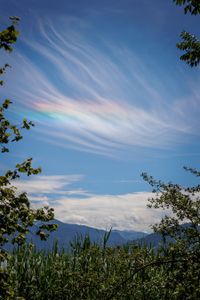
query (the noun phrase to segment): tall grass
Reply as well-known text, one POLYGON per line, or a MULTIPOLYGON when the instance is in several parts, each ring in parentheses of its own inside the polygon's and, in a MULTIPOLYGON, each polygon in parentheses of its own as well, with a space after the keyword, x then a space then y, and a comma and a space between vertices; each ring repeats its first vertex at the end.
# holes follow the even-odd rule
POLYGON ((16 250, 9 257, 7 267, 10 279, 10 283, 14 290, 14 299, 40 300, 83 299, 160 299, 164 299, 162 290, 163 278, 163 267, 158 268, 154 267, 149 268, 136 272, 142 265, 156 259, 157 254, 151 249, 134 245, 124 246, 112 248, 106 246, 106 242, 102 248, 97 244, 91 242, 88 236, 83 239, 79 238, 71 244, 71 253, 59 251, 57 245, 49 252, 37 252, 35 248, 30 245, 16 250))

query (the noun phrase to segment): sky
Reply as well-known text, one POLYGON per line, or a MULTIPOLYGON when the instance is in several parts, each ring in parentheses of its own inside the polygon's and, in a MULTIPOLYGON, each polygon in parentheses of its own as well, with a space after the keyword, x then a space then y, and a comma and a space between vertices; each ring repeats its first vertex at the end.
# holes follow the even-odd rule
POLYGON ((9 24, 8 17, 13 15, 21 18, 19 26, 20 35, 12 54, 0 53, 1 64, 7 62, 12 66, 5 76, 5 84, 1 89, 2 97, 11 99, 13 103, 8 116, 17 124, 25 117, 34 122, 36 126, 28 132, 24 132, 24 139, 11 147, 10 153, 1 157, 0 166, 1 173, 29 157, 33 157, 33 166, 42 166, 42 174, 28 178, 23 177, 15 183, 19 190, 27 192, 34 207, 48 205, 55 208, 55 217, 63 222, 81 224, 104 229, 137 230, 151 232, 150 225, 158 222, 165 212, 146 208, 148 198, 152 196, 151 187, 141 178, 141 173, 145 172, 157 179, 189 186, 198 183, 195 178, 183 170, 183 166, 190 166, 200 169, 200 146, 199 137, 200 117, 200 75, 199 68, 191 68, 179 59, 180 52, 175 45, 180 40, 179 35, 184 30, 200 35, 200 18, 183 14, 183 7, 178 7, 170 0, 101 0, 60 0, 56 1, 20 0, 1 0, 1 30, 9 24))

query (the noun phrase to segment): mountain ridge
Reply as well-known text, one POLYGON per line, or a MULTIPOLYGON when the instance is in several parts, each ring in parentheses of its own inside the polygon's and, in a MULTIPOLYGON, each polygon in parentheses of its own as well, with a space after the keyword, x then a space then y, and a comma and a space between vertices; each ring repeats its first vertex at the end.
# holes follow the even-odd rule
MULTIPOLYGON (((39 221, 35 223, 33 227, 30 228, 30 232, 27 236, 27 243, 31 242, 35 245, 37 250, 48 250, 53 248, 55 242, 57 242, 58 248, 61 249, 69 250, 71 244, 77 239, 83 239, 87 234, 90 238, 91 242, 96 243, 103 245, 104 237, 109 231, 104 230, 83 225, 64 223, 56 219, 50 222, 59 225, 56 231, 51 232, 47 240, 42 242, 36 234, 42 222, 39 221)), ((120 230, 114 229, 116 230, 111 230, 107 244, 109 246, 120 246, 132 241, 136 240, 140 238, 145 238, 147 235, 147 233, 138 231, 120 230)), ((6 244, 6 250, 12 250, 13 247, 10 242, 6 244)))

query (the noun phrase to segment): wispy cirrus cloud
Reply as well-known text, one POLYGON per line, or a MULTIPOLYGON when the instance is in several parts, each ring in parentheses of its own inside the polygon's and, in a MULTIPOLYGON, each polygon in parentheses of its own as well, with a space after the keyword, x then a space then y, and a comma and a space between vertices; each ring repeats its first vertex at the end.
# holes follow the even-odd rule
MULTIPOLYGON (((149 69, 138 55, 131 53, 128 48, 115 45, 110 42, 98 40, 95 44, 92 38, 88 35, 89 25, 82 22, 78 19, 73 19, 70 23, 70 17, 68 22, 52 24, 50 21, 38 22, 38 28, 39 36, 34 40, 24 39, 24 49, 18 54, 17 62, 13 62, 17 69, 20 68, 21 76, 16 78, 12 93, 17 96, 22 105, 30 111, 31 118, 38 123, 37 129, 44 138, 50 142, 64 147, 106 155, 115 155, 121 152, 130 150, 135 147, 152 148, 168 148, 188 138, 188 134, 199 134, 196 129, 199 124, 199 118, 193 118, 193 109, 188 110, 191 98, 171 100, 170 87, 166 88, 162 78, 157 75, 155 70, 149 69), (27 84, 23 90, 19 88, 26 79, 27 84)), ((198 93, 192 93, 193 101, 192 107, 199 111, 198 100, 198 93)))

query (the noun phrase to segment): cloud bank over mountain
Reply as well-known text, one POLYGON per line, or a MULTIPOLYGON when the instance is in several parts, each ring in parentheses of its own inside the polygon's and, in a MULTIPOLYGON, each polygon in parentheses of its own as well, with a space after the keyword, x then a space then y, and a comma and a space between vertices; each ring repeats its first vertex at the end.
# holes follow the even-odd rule
POLYGON ((28 191, 29 198, 35 206, 48 205, 55 208, 56 218, 65 222, 86 225, 107 230, 111 228, 123 230, 150 231, 151 230, 150 225, 159 221, 161 217, 164 214, 162 210, 149 209, 146 207, 148 198, 152 197, 154 194, 147 192, 143 192, 123 194, 105 194, 93 194, 78 188, 73 187, 74 182, 79 182, 85 178, 81 175, 71 175, 61 176, 57 176, 38 176, 30 180, 16 181, 15 184, 20 191, 28 191))

